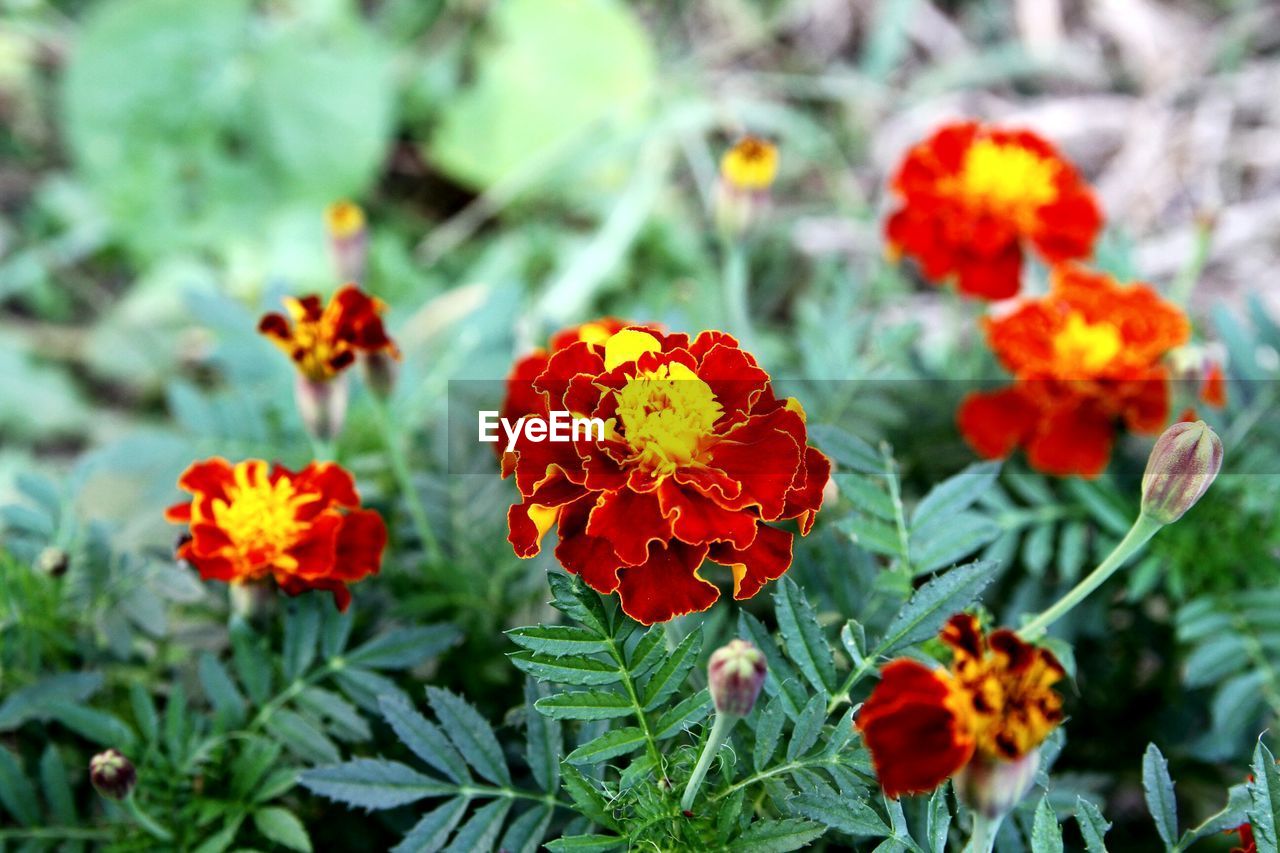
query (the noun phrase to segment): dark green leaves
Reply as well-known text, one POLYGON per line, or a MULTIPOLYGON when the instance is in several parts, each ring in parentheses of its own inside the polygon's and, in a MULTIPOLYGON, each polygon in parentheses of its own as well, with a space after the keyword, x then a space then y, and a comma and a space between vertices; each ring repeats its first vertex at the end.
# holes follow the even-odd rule
POLYGON ((787 575, 779 581, 773 597, 780 632, 789 655, 815 690, 829 693, 836 688, 835 664, 831 648, 823 636, 815 610, 794 580, 787 575))
POLYGON ((1111 827, 1095 804, 1081 797, 1077 797, 1075 808, 1075 817, 1077 822, 1088 853, 1106 853, 1107 849, 1104 840, 1105 835, 1111 827))
POLYGON ((306 771, 300 777, 301 784, 312 791, 333 800, 355 807, 373 810, 389 809, 425 798, 445 796, 455 792, 453 787, 430 778, 401 763, 382 759, 356 759, 344 764, 321 767, 306 771))
POLYGON ((1160 751, 1154 744, 1149 744, 1143 759, 1142 777, 1144 793, 1148 809, 1155 823, 1158 834, 1168 848, 1172 848, 1177 838, 1177 810, 1173 782, 1169 775, 1167 763, 1160 751))
POLYGON ((483 777, 499 785, 511 785, 511 776, 503 755, 502 749, 489 725, 472 706, 450 691, 434 687, 427 687, 427 693, 431 706, 451 740, 472 768, 483 777))
POLYGON ((1248 814, 1259 853, 1275 853, 1280 846, 1280 769, 1277 765, 1274 756, 1260 739, 1255 748, 1252 765, 1253 780, 1248 785, 1250 800, 1248 814))
POLYGON ((904 647, 933 637, 951 616, 967 607, 991 581, 997 565, 988 561, 977 561, 951 570, 934 578, 919 588, 894 618, 876 650, 877 655, 888 655, 904 647))

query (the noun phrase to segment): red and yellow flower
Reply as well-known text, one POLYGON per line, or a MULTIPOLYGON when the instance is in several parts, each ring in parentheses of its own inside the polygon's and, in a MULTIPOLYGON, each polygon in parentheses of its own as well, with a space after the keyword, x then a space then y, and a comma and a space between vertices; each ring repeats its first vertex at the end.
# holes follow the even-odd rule
POLYGON ((909 151, 890 185, 903 204, 887 220, 886 233, 893 253, 911 256, 921 265, 924 275, 935 282, 953 278, 962 293, 987 299, 1004 299, 1018 294, 1025 251, 1033 251, 1050 264, 1089 257, 1104 219, 1093 192, 1075 169, 1051 144, 1031 131, 1001 129, 970 122, 946 125, 909 151))
POLYGON ((793 535, 768 523, 797 518, 802 534, 810 530, 831 470, 827 458, 808 445, 804 414, 796 400, 775 398, 768 374, 727 334, 707 330, 695 338, 631 326, 609 336, 601 346, 581 339, 553 353, 530 386, 547 410, 566 411, 574 417, 598 418, 606 424, 605 434, 570 442, 533 442, 523 430, 510 467, 523 500, 509 510, 510 539, 519 557, 533 557, 549 529, 558 527, 557 560, 599 593, 619 593, 623 611, 647 625, 709 608, 719 597, 719 588, 699 574, 706 559, 732 569, 735 598, 746 599, 790 568, 793 535))
POLYGON ((881 680, 860 710, 856 724, 871 754, 881 786, 889 797, 931 791, 946 779, 962 772, 973 762, 1014 764, 1029 756, 1063 720, 1061 696, 1052 688, 1065 675, 1062 666, 1050 651, 1024 642, 1013 632, 1002 628, 985 635, 974 616, 959 613, 946 624, 940 637, 954 652, 949 668, 932 668, 912 659, 896 659, 881 669, 881 680))
POLYGON ((1257 853, 1257 846, 1252 831, 1252 825, 1247 823, 1242 825, 1231 831, 1238 834, 1240 839, 1240 846, 1233 848, 1231 853, 1257 853))
POLYGON ((970 394, 961 405, 957 421, 968 443, 984 458, 1003 458, 1019 447, 1025 447, 1031 466, 1052 475, 1098 476, 1107 466, 1117 422, 1138 433, 1157 433, 1167 424, 1170 406, 1170 380, 1164 357, 1189 339, 1190 325, 1184 313, 1145 284, 1121 285, 1107 275, 1072 266, 1055 268, 1051 293, 1042 298, 1024 301, 1009 313, 983 322, 988 340, 1001 362, 1016 377, 1016 384, 998 391, 970 394))
POLYGON ((193 565, 204 579, 243 585, 272 578, 290 596, 309 590, 331 590, 339 609, 345 611, 351 598, 347 585, 379 571, 387 534, 383 519, 374 511, 362 509, 351 474, 334 463, 313 463, 296 473, 260 460, 247 460, 234 464, 217 457, 192 464, 181 476, 177 485, 194 496, 190 501, 171 506, 165 513, 167 521, 189 525, 189 537, 178 547, 177 556, 193 565))
POLYGON ((386 333, 381 316, 386 306, 382 301, 365 293, 352 283, 340 288, 326 306, 318 295, 285 298, 287 314, 269 313, 261 318, 258 329, 284 351, 294 362, 302 376, 313 382, 324 382, 332 379, 354 363, 358 355, 382 354, 399 359, 399 349, 386 333))

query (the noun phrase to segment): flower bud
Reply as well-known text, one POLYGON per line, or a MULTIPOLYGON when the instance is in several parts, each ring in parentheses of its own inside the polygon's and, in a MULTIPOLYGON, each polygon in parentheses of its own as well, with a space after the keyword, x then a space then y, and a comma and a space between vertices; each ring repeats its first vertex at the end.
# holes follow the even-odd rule
POLYGON ((340 374, 330 379, 316 380, 299 373, 295 381, 295 398, 299 413, 305 427, 311 435, 323 442, 333 441, 341 431, 345 418, 348 401, 348 386, 345 374, 340 374))
POLYGON ((1161 524, 1168 524, 1177 520, 1199 500, 1216 477, 1222 465, 1224 451, 1220 438, 1202 421, 1173 423, 1158 439, 1151 453, 1142 482, 1141 514, 1161 524))
POLYGON ((708 664, 708 681, 713 702, 718 712, 743 717, 750 713, 762 688, 767 672, 767 663, 763 653, 750 642, 738 638, 713 652, 708 664))
POLYGON ((958 799, 975 812, 989 819, 1000 818, 1012 810, 1026 795, 1034 784, 1039 764, 1040 753, 1037 747, 1015 761, 1007 761, 978 753, 959 771, 952 776, 953 785, 958 799))
POLYGON ((360 206, 348 200, 342 200, 329 205, 325 211, 325 223, 335 267, 339 279, 343 281, 359 282, 364 280, 368 248, 368 231, 364 213, 360 206))
POLYGON ((132 763, 117 749, 109 749, 92 757, 89 768, 90 779, 94 787, 102 796, 118 800, 124 800, 132 793, 137 781, 137 772, 132 763))
POLYGON ((59 578, 66 574, 69 566, 69 554, 63 549, 53 545, 42 550, 37 559, 36 568, 41 572, 55 578, 59 578))

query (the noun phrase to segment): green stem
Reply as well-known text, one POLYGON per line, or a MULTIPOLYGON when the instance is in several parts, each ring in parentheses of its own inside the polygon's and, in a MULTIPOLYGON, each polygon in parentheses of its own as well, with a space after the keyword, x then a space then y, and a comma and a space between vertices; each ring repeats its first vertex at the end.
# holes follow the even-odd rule
POLYGON ((1107 580, 1132 556, 1139 552, 1143 547, 1163 525, 1141 513, 1119 544, 1095 569, 1057 602, 1019 630, 1018 634, 1025 640, 1034 640, 1043 634, 1047 628, 1086 598, 1107 580))
POLYGON ((412 480, 411 472, 398 434, 387 411, 386 403, 371 394, 371 400, 387 452, 393 475, 406 502, 413 525, 431 564, 435 566, 444 566, 445 557, 438 540, 435 536, 427 514, 412 480))
POLYGON ((713 725, 702 752, 685 789, 680 807, 686 812, 690 811, 711 764, 738 718, 736 715, 723 712, 717 712, 713 725))
POLYGON ((749 282, 747 255, 741 241, 730 237, 724 240, 723 249, 723 278, 725 309, 730 330, 738 337, 744 349, 753 348, 755 335, 750 315, 748 294, 749 282))
POLYGON ((991 853, 999 827, 1004 817, 990 819, 981 814, 975 812, 973 816, 973 831, 968 843, 964 849, 964 853, 991 853))
POLYGON ((828 702, 827 715, 829 716, 842 704, 849 701, 849 694, 853 687, 864 677, 875 668, 877 655, 873 653, 867 655, 859 665, 851 671, 849 676, 828 702))
POLYGON ((151 818, 138 804, 133 796, 128 796, 121 804, 128 815, 134 819, 142 829, 155 838, 161 841, 172 841, 173 837, 171 832, 151 818))

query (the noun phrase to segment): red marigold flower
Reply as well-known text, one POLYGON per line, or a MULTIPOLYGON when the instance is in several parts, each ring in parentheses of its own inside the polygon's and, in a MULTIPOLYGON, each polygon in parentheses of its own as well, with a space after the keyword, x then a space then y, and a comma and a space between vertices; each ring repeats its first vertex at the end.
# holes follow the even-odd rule
POLYGON ((581 340, 553 353, 531 386, 546 408, 606 422, 604 441, 595 436, 572 442, 533 442, 523 430, 510 467, 523 500, 509 511, 510 541, 521 558, 537 554, 544 534, 558 525, 559 543, 554 553, 561 564, 602 594, 618 592, 624 612, 646 625, 711 607, 720 590, 698 574, 705 558, 732 569, 735 599, 748 599, 791 566, 792 534, 765 523, 796 518, 806 534, 820 506, 831 465, 824 455, 808 446, 803 410, 795 400, 775 398, 768 374, 727 333, 706 331, 690 342, 689 336, 630 326, 610 336, 601 347, 581 340))
POLYGON ((1051 687, 1063 677, 1063 668, 1051 651, 1024 643, 1014 632, 1002 628, 985 636, 975 616, 959 613, 946 624, 940 638, 953 649, 951 667, 937 670, 912 659, 893 660, 881 670, 881 680, 860 710, 856 724, 870 752, 882 787, 888 796, 930 791, 977 759, 986 762, 1017 762, 1036 749, 1062 720, 1061 697, 1051 687))
POLYGON ((1257 853, 1257 849, 1256 842, 1253 836, 1251 824, 1246 823, 1230 831, 1239 834, 1240 838, 1240 846, 1232 849, 1231 853, 1257 853))
POLYGON ((908 152, 890 186, 903 202, 887 221, 886 233, 893 252, 914 257, 929 280, 940 281, 953 277, 962 293, 992 300, 1012 297, 1018 292, 1024 251, 1031 249, 1051 264, 1089 257, 1104 219, 1093 193, 1075 169, 1050 143, 1031 131, 1000 129, 968 121, 944 126, 908 152))
POLYGON ((353 283, 340 288, 326 306, 318 295, 284 299, 288 317, 280 313, 268 313, 260 320, 258 329, 291 357, 303 377, 314 382, 323 382, 333 378, 351 365, 359 354, 385 354, 399 359, 398 348, 385 332, 381 317, 386 305, 382 301, 363 292, 353 283))
POLYGON ((378 572, 388 535, 382 518, 374 511, 362 509, 351 474, 334 463, 314 463, 296 473, 277 465, 271 471, 263 460, 248 460, 234 464, 217 457, 193 464, 179 477, 178 486, 194 495, 192 501, 171 506, 165 513, 167 521, 189 525, 190 536, 178 547, 177 556, 193 565, 204 579, 240 584, 271 578, 290 596, 309 590, 331 590, 339 609, 345 611, 352 597, 346 585, 378 572))
POLYGON ((1032 467, 1049 474, 1095 477, 1107 467, 1117 422, 1141 434, 1159 432, 1169 418, 1170 386, 1164 355, 1190 338, 1190 324, 1180 309, 1160 298, 1148 284, 1121 285, 1106 275, 1074 266, 1061 266, 1054 271, 1051 293, 1043 298, 1026 300, 1007 315, 984 320, 988 340, 1001 362, 1017 378, 1015 385, 995 391, 971 394, 962 402, 957 419, 964 437, 980 456, 999 459, 1024 446, 1032 467))
POLYGON ((1223 408, 1227 403, 1225 376, 1222 367, 1219 363, 1212 361, 1207 364, 1200 394, 1201 401, 1212 408, 1223 408))

